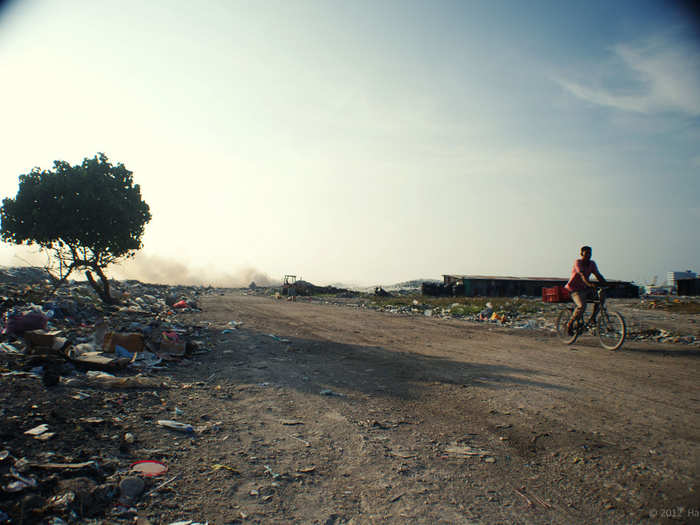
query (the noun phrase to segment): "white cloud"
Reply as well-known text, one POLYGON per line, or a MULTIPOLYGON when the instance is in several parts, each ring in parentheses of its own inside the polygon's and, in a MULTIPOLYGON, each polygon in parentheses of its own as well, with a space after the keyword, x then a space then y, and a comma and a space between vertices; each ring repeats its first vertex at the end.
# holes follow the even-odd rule
POLYGON ((612 107, 622 110, 647 114, 665 111, 679 112, 695 116, 700 115, 700 50, 695 46, 678 38, 662 37, 654 37, 641 42, 615 45, 609 62, 598 75, 586 72, 597 78, 584 82, 560 78, 555 79, 559 84, 576 97, 598 105, 612 107), (634 89, 622 93, 607 86, 601 86, 604 78, 612 78, 629 86, 634 84, 634 89))

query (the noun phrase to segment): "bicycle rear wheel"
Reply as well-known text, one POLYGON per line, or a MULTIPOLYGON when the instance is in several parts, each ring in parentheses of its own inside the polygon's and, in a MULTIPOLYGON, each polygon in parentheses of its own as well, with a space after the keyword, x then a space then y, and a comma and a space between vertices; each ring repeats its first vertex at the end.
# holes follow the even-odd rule
POLYGON ((624 318, 617 312, 612 312, 602 311, 599 317, 598 327, 600 342, 602 347, 609 350, 616 350, 620 348, 624 342, 626 337, 626 324, 624 318))
POLYGON ((573 344, 577 338, 579 334, 578 330, 574 329, 573 335, 569 335, 567 331, 567 326, 568 322, 573 315, 574 309, 571 307, 567 307, 560 312, 557 318, 556 327, 557 334, 562 342, 568 345, 573 344))

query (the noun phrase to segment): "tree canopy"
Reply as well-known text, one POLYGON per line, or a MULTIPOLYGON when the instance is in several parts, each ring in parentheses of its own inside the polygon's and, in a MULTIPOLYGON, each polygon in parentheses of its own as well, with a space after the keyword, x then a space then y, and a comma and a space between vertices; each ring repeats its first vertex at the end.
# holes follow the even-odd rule
POLYGON ((5 198, 0 209, 0 236, 3 241, 19 244, 36 244, 48 251, 59 266, 59 276, 49 273, 58 281, 64 281, 72 271, 84 268, 89 281, 104 300, 111 302, 108 282, 102 270, 121 257, 132 257, 140 247, 145 226, 151 219, 149 207, 142 199, 139 185, 133 183, 133 174, 121 163, 112 165, 105 154, 101 153, 92 158, 85 158, 81 164, 72 166, 66 161, 55 161, 52 170, 33 169, 30 173, 19 176, 19 189, 15 198, 5 198), (97 287, 89 270, 93 270, 101 277, 102 287, 97 287))

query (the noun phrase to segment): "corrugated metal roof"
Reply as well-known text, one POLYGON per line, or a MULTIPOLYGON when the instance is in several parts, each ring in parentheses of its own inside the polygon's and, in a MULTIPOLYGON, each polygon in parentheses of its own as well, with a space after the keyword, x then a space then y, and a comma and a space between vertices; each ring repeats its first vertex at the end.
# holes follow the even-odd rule
POLYGON ((472 275, 446 274, 443 274, 443 277, 450 277, 458 279, 488 280, 507 280, 530 281, 568 281, 570 278, 558 277, 525 277, 503 276, 494 276, 472 275))
MULTIPOLYGON (((503 276, 493 276, 473 275, 443 274, 443 277, 451 277, 457 279, 484 280, 503 280, 526 281, 562 281, 566 282, 570 279, 567 277, 525 277, 503 276)), ((624 281, 612 279, 606 279, 607 282, 612 283, 627 283, 630 281, 624 281)))

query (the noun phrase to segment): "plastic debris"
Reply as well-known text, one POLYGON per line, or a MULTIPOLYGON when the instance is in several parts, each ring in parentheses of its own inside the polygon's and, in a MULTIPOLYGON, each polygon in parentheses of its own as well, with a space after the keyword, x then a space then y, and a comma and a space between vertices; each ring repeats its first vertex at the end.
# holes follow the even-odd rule
POLYGON ((7 485, 3 487, 4 491, 12 493, 22 491, 27 488, 34 488, 37 486, 37 482, 35 479, 23 476, 17 471, 15 467, 11 467, 10 472, 10 476, 16 480, 12 482, 7 485))
POLYGON ((115 348, 115 354, 116 356, 131 359, 135 356, 125 348, 120 345, 116 345, 115 348))
POLYGON ((83 392, 79 391, 77 392, 71 396, 74 399, 78 399, 76 400, 81 401, 84 399, 89 399, 91 395, 86 392, 83 392))
POLYGON ((278 479, 282 476, 278 473, 275 473, 271 468, 270 466, 266 465, 264 465, 264 470, 265 468, 266 473, 270 474, 270 476, 274 479, 278 479))
POLYGON ((34 436, 38 436, 48 431, 48 427, 49 428, 47 424, 42 424, 35 427, 24 432, 24 434, 34 436))
POLYGON ((329 389, 324 389, 320 391, 320 395, 331 396, 345 397, 345 395, 341 393, 334 392, 333 390, 329 389))
POLYGON ((213 470, 227 470, 234 473, 239 474, 238 470, 231 466, 222 464, 213 464, 212 467, 213 470))
POLYGON ((85 461, 87 462, 73 463, 35 463, 31 465, 34 468, 42 469, 47 470, 58 470, 73 471, 85 469, 98 470, 99 468, 97 461, 85 461))
POLYGON ((464 457, 477 456, 482 457, 490 455, 487 451, 472 447, 468 446, 453 445, 445 449, 445 453, 451 456, 458 457, 464 457))
POLYGON ((19 350, 12 345, 8 343, 0 343, 0 352, 2 352, 10 354, 22 354, 24 353, 20 350, 19 350))
POLYGON ((157 423, 158 425, 168 429, 192 433, 194 432, 194 428, 191 425, 184 423, 172 420, 158 420, 157 423))
POLYGON ((168 471, 168 467, 160 461, 150 460, 143 460, 133 463, 131 466, 131 471, 139 474, 145 477, 156 477, 164 474, 168 471))

